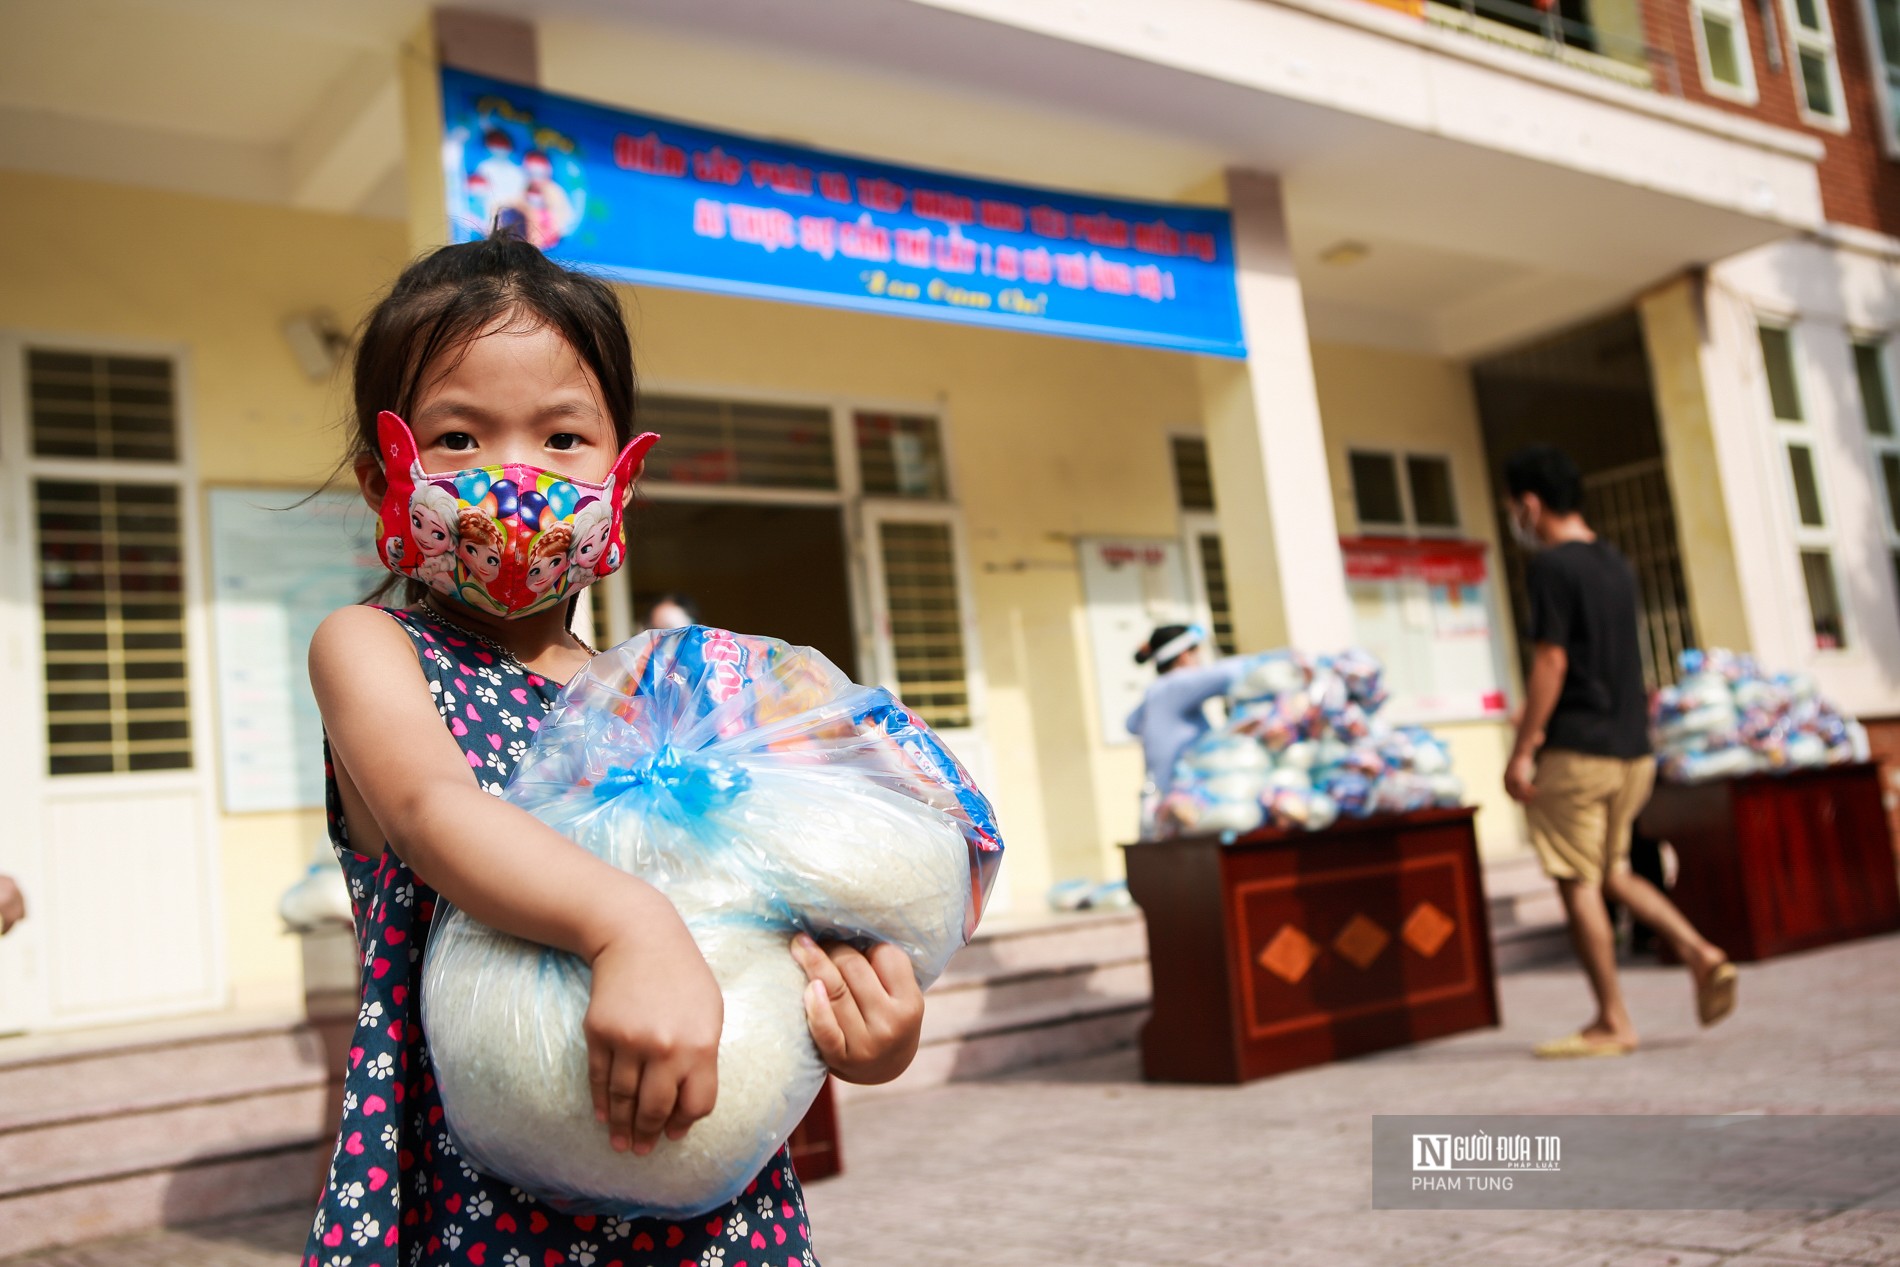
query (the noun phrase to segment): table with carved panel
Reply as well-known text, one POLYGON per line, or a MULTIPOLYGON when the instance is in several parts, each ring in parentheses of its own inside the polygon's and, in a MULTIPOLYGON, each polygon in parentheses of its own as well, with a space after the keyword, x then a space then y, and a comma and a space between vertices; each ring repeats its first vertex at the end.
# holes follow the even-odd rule
POLYGON ((1488 923, 1470 807, 1347 820, 1321 832, 1262 830, 1226 843, 1209 835, 1124 846, 1130 891, 1147 919, 1154 1009, 1142 1037, 1144 1071, 1151 1080, 1193 1082, 1236 1082, 1499 1023, 1488 923))

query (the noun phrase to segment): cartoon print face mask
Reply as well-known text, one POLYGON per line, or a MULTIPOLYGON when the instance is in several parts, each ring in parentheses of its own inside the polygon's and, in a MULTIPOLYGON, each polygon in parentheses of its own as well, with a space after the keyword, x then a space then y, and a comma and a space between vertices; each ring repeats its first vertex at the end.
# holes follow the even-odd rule
POLYGON ((518 617, 554 606, 619 567, 627 551, 621 499, 659 436, 646 432, 624 446, 604 484, 577 481, 541 467, 512 463, 433 473, 423 471, 414 434, 399 416, 385 410, 378 417, 379 452, 388 485, 379 516, 377 536, 386 566, 434 591, 495 615, 518 617))

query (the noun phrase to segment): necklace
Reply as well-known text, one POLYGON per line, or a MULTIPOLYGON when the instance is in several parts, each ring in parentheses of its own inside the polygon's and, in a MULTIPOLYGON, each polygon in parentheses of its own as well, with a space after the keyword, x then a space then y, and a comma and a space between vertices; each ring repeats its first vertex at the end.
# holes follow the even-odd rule
MULTIPOLYGON (((421 606, 443 624, 498 653, 513 667, 525 675, 531 672, 513 652, 492 638, 469 628, 451 617, 432 601, 433 595, 423 597, 421 606)), ((591 644, 570 629, 563 632, 591 657, 600 654, 591 644)))

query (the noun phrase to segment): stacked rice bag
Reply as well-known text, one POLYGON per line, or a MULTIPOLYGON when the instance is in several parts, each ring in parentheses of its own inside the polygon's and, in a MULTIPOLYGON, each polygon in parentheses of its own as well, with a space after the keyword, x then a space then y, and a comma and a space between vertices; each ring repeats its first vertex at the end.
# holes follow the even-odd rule
POLYGON ((1679 661, 1681 675, 1677 684, 1657 692, 1651 703, 1651 721, 1662 777, 1673 782, 1690 783, 1760 772, 1775 772, 1867 758, 1868 750, 1864 729, 1819 696, 1811 679, 1802 674, 1766 675, 1751 656, 1720 649, 1683 651, 1679 661))
POLYGON ((1158 818, 1158 835, 1239 834, 1267 826, 1321 831, 1341 817, 1405 812, 1463 801, 1463 784, 1452 774, 1449 753, 1441 742, 1420 727, 1389 728, 1376 717, 1386 698, 1379 661, 1363 650, 1353 649, 1314 659, 1286 649, 1249 657, 1228 697, 1228 722, 1200 739, 1183 754, 1158 818))
POLYGON ((592 1112, 582 1021, 589 1001, 589 967, 576 957, 500 933, 451 908, 438 916, 427 951, 422 1015, 451 1137, 467 1162, 566 1210, 620 1217, 685 1217, 732 1200, 786 1141, 826 1076, 803 1014, 804 971, 789 954, 790 935, 893 944, 907 953, 926 986, 974 930, 1002 854, 991 807, 934 733, 885 690, 856 685, 815 650, 699 627, 641 635, 595 658, 565 690, 512 777, 504 796, 612 865, 660 888, 682 916, 725 996, 717 1107, 678 1141, 663 1138, 647 1156, 614 1152, 592 1112))

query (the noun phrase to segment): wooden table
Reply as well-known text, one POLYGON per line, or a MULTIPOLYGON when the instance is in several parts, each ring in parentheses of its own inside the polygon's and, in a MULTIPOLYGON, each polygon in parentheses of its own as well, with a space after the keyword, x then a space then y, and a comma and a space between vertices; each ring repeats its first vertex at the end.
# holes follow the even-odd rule
POLYGON ((1876 764, 1854 763, 1773 775, 1760 774, 1690 785, 1660 784, 1639 822, 1643 832, 1672 844, 1680 862, 1672 899, 1699 931, 1737 960, 1748 961, 1900 929, 1900 883, 1896 882, 1895 852, 1876 764))
POLYGON ((816 1099, 788 1140, 792 1163, 801 1183, 834 1176, 843 1171, 837 1114, 832 1079, 828 1076, 816 1099))
POLYGON ((1488 922, 1469 807, 1343 821, 1322 832, 1266 830, 1223 845, 1218 837, 1202 836, 1124 846, 1130 891, 1147 918, 1154 1009, 1142 1037, 1145 1074, 1154 1080, 1233 1083, 1499 1022, 1488 922))

